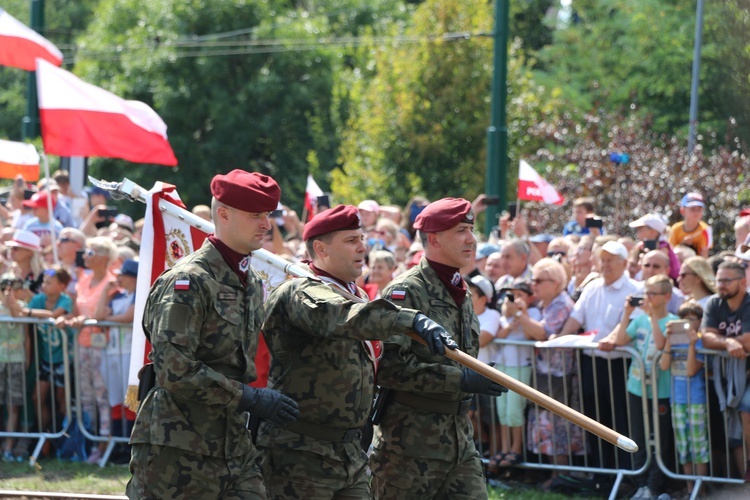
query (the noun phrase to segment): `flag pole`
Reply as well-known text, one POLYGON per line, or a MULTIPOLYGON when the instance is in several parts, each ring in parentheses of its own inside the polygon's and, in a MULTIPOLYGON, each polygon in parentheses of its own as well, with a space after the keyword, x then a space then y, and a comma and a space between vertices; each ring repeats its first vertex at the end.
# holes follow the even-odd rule
POLYGON ((52 195, 50 183, 50 172, 47 157, 44 151, 42 151, 41 156, 42 157, 45 169, 45 188, 47 192, 47 206, 50 219, 51 244, 53 252, 54 261, 56 266, 59 265, 59 259, 56 245, 57 237, 55 229, 55 220, 52 199, 52 195))
MULTIPOLYGON (((521 382, 514 379, 461 351, 446 349, 446 356, 462 365, 475 371, 490 379, 507 387, 530 400, 567 419, 624 450, 633 453, 639 448, 634 441, 599 423, 556 400, 521 382)), ((308 270, 287 261, 264 249, 260 249, 252 252, 252 256, 294 277, 318 278, 308 270)), ((160 200, 159 206, 160 210, 189 224, 205 232, 213 232, 214 228, 213 224, 176 205, 160 200)), ((145 190, 128 179, 120 183, 101 182, 89 176, 90 181, 97 186, 114 191, 130 199, 145 202, 145 190)), ((361 302, 366 300, 332 286, 331 288, 352 301, 361 302)), ((413 338, 420 340, 416 334, 409 334, 413 338)))

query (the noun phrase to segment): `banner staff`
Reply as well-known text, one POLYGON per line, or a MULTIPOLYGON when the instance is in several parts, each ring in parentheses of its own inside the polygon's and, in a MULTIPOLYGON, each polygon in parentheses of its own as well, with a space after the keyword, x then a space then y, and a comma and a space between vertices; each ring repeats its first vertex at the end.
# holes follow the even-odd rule
MULTIPOLYGON (((632 453, 638 450, 637 444, 629 438, 523 383, 499 371, 459 350, 446 350, 446 356, 460 364, 471 369, 519 394, 554 413, 578 425, 601 438, 622 449, 632 453)), ((90 182, 99 187, 113 192, 113 197, 145 202, 145 195, 148 191, 126 178, 121 182, 100 181, 89 176, 90 182)), ((312 273, 264 249, 253 251, 253 256, 291 276, 318 279, 312 273)), ((158 203, 160 210, 189 224, 199 230, 210 233, 214 230, 213 224, 175 205, 162 200, 158 203)), ((361 302, 365 300, 332 286, 331 288, 352 301, 361 302)), ((417 341, 422 341, 415 333, 409 335, 417 341)))

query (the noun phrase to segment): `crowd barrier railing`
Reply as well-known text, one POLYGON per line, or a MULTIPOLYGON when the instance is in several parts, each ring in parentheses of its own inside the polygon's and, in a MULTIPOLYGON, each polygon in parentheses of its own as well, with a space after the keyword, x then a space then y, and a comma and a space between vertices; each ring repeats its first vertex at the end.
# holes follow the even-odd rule
MULTIPOLYGON (((128 444, 131 428, 125 411, 121 410, 117 418, 112 418, 112 407, 125 401, 129 364, 131 326, 127 324, 108 322, 86 321, 81 329, 56 328, 52 319, 18 318, 0 315, 0 384, 3 384, 0 402, 0 450, 5 451, 7 442, 11 442, 11 452, 32 465, 47 452, 45 448, 49 441, 59 445, 64 438, 68 440, 78 431, 83 438, 82 449, 65 451, 74 454, 73 460, 85 460, 90 450, 84 447, 92 443, 97 447, 101 442, 104 449, 97 464, 104 467, 118 444, 128 444), (97 327, 101 344, 89 347, 89 352, 79 344, 80 334, 83 328, 97 327)), ((64 451, 58 448, 58 454, 64 451)))

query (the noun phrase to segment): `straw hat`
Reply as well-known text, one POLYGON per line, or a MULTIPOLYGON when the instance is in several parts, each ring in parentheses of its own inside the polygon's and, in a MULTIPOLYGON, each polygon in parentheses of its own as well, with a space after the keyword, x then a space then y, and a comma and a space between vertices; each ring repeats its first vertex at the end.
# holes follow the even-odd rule
POLYGON ((683 266, 687 266, 692 271, 700 278, 706 288, 713 293, 716 293, 715 281, 715 277, 711 267, 707 260, 701 257, 690 257, 683 262, 683 266))
POLYGON ((38 235, 30 231, 24 230, 16 230, 11 239, 4 244, 8 247, 18 247, 28 249, 34 251, 41 251, 41 241, 38 235))

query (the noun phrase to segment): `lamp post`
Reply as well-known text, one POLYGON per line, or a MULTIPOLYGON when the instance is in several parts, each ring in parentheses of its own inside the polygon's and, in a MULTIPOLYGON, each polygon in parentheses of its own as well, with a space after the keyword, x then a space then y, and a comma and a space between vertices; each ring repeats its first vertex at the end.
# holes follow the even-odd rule
POLYGON ((696 15, 696 23, 694 45, 694 55, 692 69, 692 74, 689 119, 688 155, 691 155, 695 147, 697 131, 698 97, 698 89, 700 78, 700 61, 702 41, 703 23, 704 0, 697 0, 696 15))
MULTIPOLYGON (((36 76, 35 72, 29 72, 27 78, 27 106, 26 115, 22 120, 22 139, 34 139, 40 136, 40 125, 38 107, 36 80, 36 76)), ((44 29, 44 0, 31 0, 31 18, 30 27, 37 32, 41 34, 44 29)))
POLYGON ((485 224, 486 234, 489 235, 497 217, 498 210, 506 206, 508 149, 508 135, 506 123, 507 81, 507 54, 508 36, 509 0, 495 0, 494 32, 493 75, 491 97, 491 121, 487 131, 487 156, 485 194, 498 196, 498 205, 487 205, 485 224))

